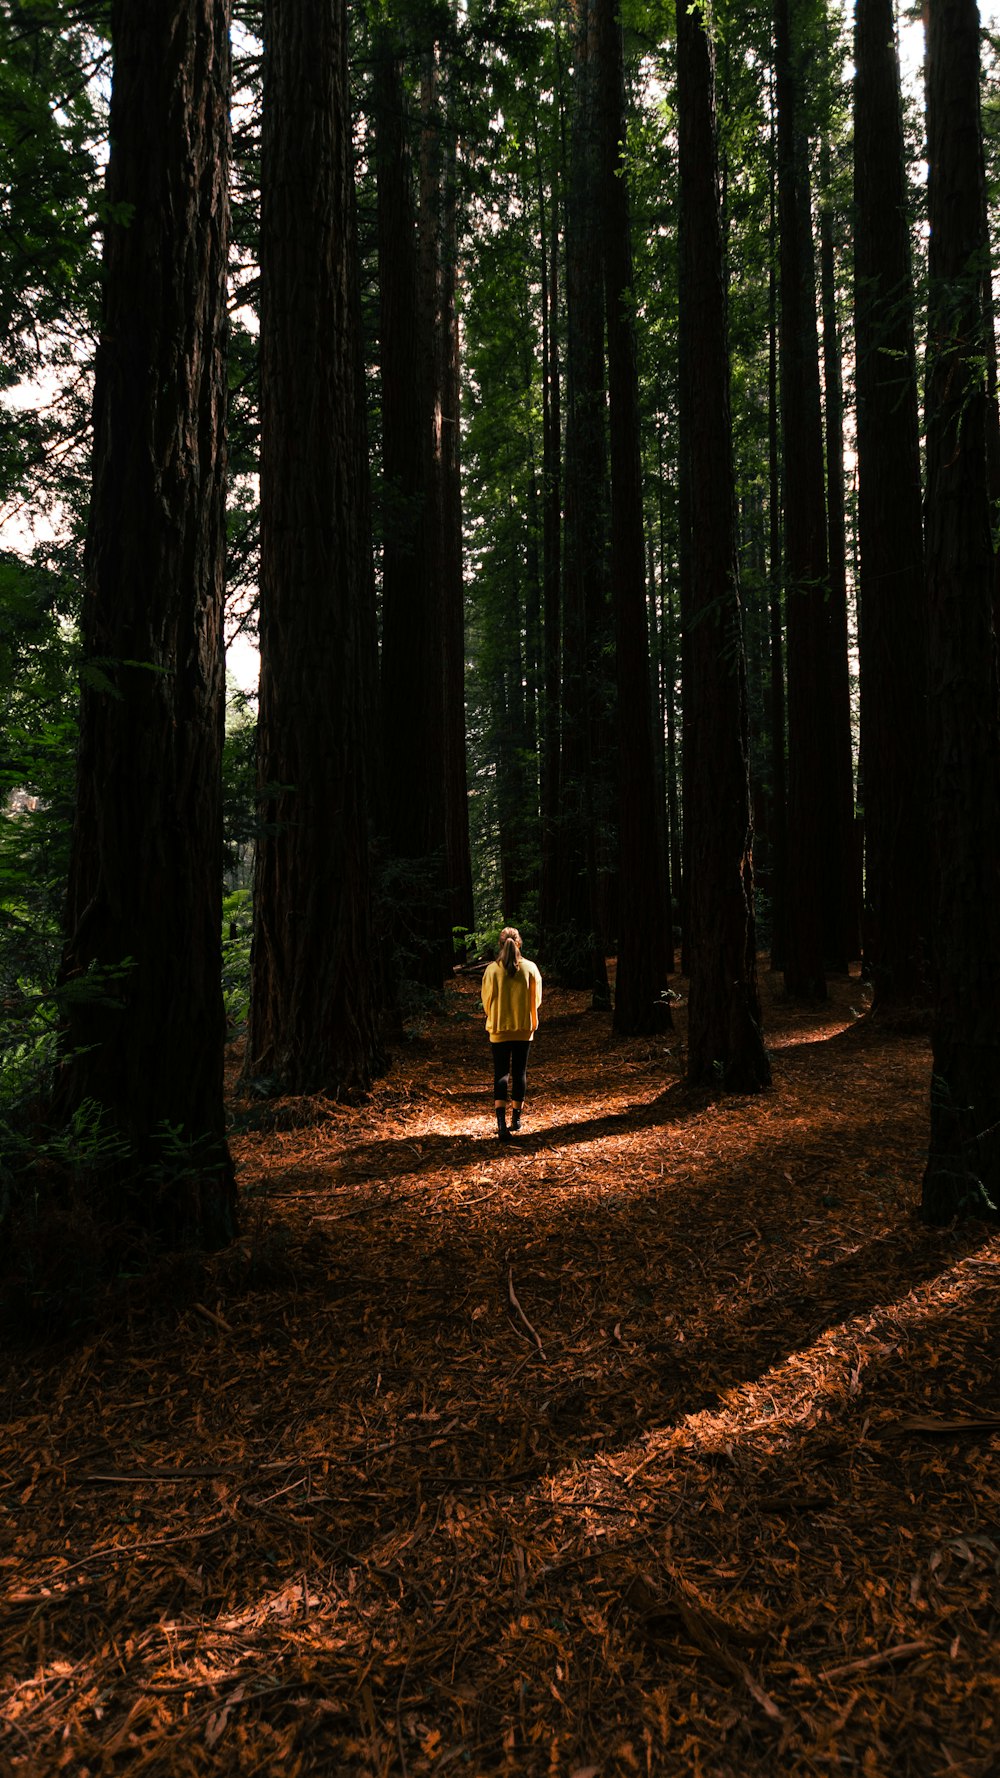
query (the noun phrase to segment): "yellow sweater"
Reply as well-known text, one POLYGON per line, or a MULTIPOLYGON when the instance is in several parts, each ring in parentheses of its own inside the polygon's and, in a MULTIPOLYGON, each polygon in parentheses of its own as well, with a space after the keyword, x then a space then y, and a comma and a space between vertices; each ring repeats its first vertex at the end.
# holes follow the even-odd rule
POLYGON ((514 1041, 531 1041, 538 1024, 538 1009, 542 1000, 542 978, 536 965, 522 957, 516 974, 510 977, 497 961, 489 965, 484 974, 482 984, 482 1001, 486 1017, 486 1029, 491 1042, 514 1041))

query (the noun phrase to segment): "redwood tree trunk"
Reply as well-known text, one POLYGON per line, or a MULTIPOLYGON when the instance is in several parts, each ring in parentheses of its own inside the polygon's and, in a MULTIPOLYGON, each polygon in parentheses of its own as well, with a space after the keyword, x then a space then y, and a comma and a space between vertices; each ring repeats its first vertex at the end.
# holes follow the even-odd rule
POLYGON ((672 1024, 668 1002, 663 998, 670 972, 671 917, 664 865, 662 802, 658 792, 652 719, 644 547, 637 359, 633 313, 633 274, 628 191, 622 155, 626 132, 621 24, 615 0, 596 0, 603 179, 604 280, 608 353, 611 495, 611 569, 617 679, 617 715, 619 863, 617 968, 613 1028, 622 1035, 648 1033, 672 1024))
POLYGON ((551 200, 551 233, 546 232, 546 195, 541 148, 536 144, 540 245, 542 337, 543 454, 542 461, 542 638, 543 678, 541 704, 541 751, 540 764, 541 860, 538 922, 544 934, 555 928, 554 839, 560 817, 560 734, 562 615, 561 592, 561 400, 559 340, 559 230, 558 171, 553 169, 551 200))
POLYGON ((561 815, 554 837, 554 931, 545 935, 547 947, 557 946, 560 978, 569 986, 592 989, 595 1003, 607 1004, 608 988, 598 897, 597 827, 601 797, 596 753, 601 683, 601 641, 606 598, 607 478, 601 265, 603 248, 599 211, 600 177, 593 0, 584 0, 577 25, 570 153, 570 177, 566 213, 567 324, 567 405, 564 481, 564 607, 562 708, 561 815))
POLYGON ((360 443, 364 414, 357 343, 360 324, 354 278, 353 182, 344 0, 269 0, 264 13, 265 71, 262 152, 261 302, 261 501, 259 782, 263 822, 256 855, 253 975, 246 1069, 281 1092, 340 1094, 366 1089, 381 1062, 373 933, 369 828, 375 673, 368 490, 360 443))
POLYGON ((859 636, 862 756, 864 761, 865 891, 864 954, 876 1009, 909 1003, 927 992, 927 620, 923 557, 920 443, 910 238, 899 78, 892 0, 857 0, 855 46, 855 306, 859 555, 859 636))
POLYGON ((63 982, 70 987, 60 1094, 66 1113, 93 1099, 130 1147, 141 1188, 109 1206, 109 1215, 135 1217, 170 1238, 222 1242, 235 1231, 235 1192, 223 1117, 224 1017, 221 990, 221 751, 224 708, 223 610, 225 507, 226 310, 229 11, 227 0, 162 0, 141 9, 118 0, 111 11, 114 57, 104 254, 103 314, 95 377, 93 489, 86 552, 78 798, 71 853, 63 982), (189 1166, 175 1184, 169 1178, 168 1129, 192 1145, 189 1166), (84 976, 121 968, 82 995, 84 976), (147 1184, 154 1166, 162 1179, 158 1195, 147 1184))
POLYGON ((739 601, 735 496, 731 444, 729 372, 723 240, 719 204, 713 56, 703 14, 681 5, 677 17, 679 165, 680 171, 681 297, 687 308, 686 335, 691 381, 699 396, 686 410, 690 431, 687 447, 691 484, 692 607, 688 624, 683 703, 690 712, 687 728, 689 802, 686 812, 690 978, 687 1075, 689 1083, 753 1092, 770 1083, 770 1070, 761 1034, 756 972, 751 853, 752 825, 749 783, 746 672, 739 601))
POLYGON ((931 833, 935 869, 934 966, 936 980, 930 1149, 923 1184, 922 1213, 935 1224, 1000 1203, 1000 736, 997 709, 997 641, 993 621, 994 566, 989 495, 982 267, 987 250, 982 138, 979 114, 979 20, 975 0, 930 0, 927 69, 930 258, 927 405, 927 566, 930 660, 931 833))
POLYGON ((451 963, 451 905, 446 877, 447 837, 445 790, 445 622, 439 569, 436 430, 430 344, 433 315, 429 293, 422 290, 400 58, 387 28, 379 30, 375 50, 374 111, 378 222, 379 308, 383 478, 381 707, 386 835, 396 874, 394 933, 401 968, 427 986, 439 986, 451 963))
MULTIPOLYGON (((768 855, 771 927, 770 966, 773 971, 784 970, 785 956, 787 852, 787 812, 785 658, 782 590, 783 580, 781 506, 780 426, 778 367, 778 293, 776 191, 776 170, 773 153, 770 171, 770 232, 768 398, 768 492, 769 664, 768 705, 771 777, 770 821, 768 855)), ((772 151, 776 147, 772 123, 772 151)))
POLYGON ((831 730, 828 741, 831 758, 831 798, 828 823, 826 922, 826 954, 831 967, 846 975, 850 961, 860 957, 861 885, 855 865, 853 768, 850 699, 846 510, 844 475, 844 396, 837 307, 837 266, 830 192, 830 156, 825 142, 821 152, 821 176, 824 188, 820 214, 820 246, 823 335, 824 399, 829 587, 827 638, 830 655, 828 673, 831 698, 831 730))
POLYGON ((458 143, 450 108, 446 108, 442 166, 441 222, 441 296, 439 321, 441 500, 441 565, 443 612, 446 849, 451 927, 471 930, 475 923, 469 831, 465 696, 465 633, 461 475, 461 384, 460 335, 457 304, 458 260, 458 143))
POLYGON ((515 572, 496 632, 492 675, 496 761, 497 838, 500 852, 502 913, 505 923, 517 924, 523 920, 524 901, 532 886, 535 789, 526 766, 528 755, 522 641, 522 605, 520 575, 515 572))
POLYGON ((822 419, 807 140, 802 106, 801 49, 794 29, 803 0, 775 0, 775 38, 780 246, 781 383, 785 521, 785 580, 787 643, 788 787, 785 974, 786 991, 801 998, 825 997, 827 871, 830 864, 827 835, 833 800, 829 765, 832 721, 829 679, 828 608, 829 588, 822 419))

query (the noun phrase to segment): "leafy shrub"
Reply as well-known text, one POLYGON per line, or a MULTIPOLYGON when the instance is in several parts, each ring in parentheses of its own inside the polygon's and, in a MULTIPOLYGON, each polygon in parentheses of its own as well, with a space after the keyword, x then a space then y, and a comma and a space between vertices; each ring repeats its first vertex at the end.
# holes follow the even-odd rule
POLYGON ((249 1007, 250 985, 250 961, 252 930, 252 895, 249 888, 237 888, 223 898, 222 983, 226 1018, 230 1036, 238 1035, 245 1028, 249 1007))
POLYGON ((248 887, 251 879, 254 841, 258 828, 257 763, 257 720, 255 698, 230 684, 227 702, 225 735, 222 762, 222 789, 225 877, 226 889, 234 890, 248 887))

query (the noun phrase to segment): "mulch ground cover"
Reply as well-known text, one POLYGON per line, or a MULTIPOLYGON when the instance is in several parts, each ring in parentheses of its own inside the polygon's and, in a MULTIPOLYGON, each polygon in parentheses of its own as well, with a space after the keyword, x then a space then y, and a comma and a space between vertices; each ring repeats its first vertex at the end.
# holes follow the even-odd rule
POLYGON ((618 1041, 584 996, 547 989, 521 1139, 497 1143, 476 979, 461 977, 362 1106, 232 1101, 245 1230, 234 1249, 141 1286, 100 1336, 14 1354, 5 1393, 6 1435, 0 1467, 0 1770, 21 1774, 355 1774, 362 1778, 511 1773, 563 1778, 830 1774, 995 1775, 1000 1769, 1000 1386, 996 1235, 980 1223, 931 1233, 915 1215, 927 1133, 927 1038, 863 1020, 860 983, 841 982, 823 1009, 797 1010, 765 988, 775 1088, 760 1099, 692 1097, 682 1089, 683 1007, 662 1039, 618 1041))

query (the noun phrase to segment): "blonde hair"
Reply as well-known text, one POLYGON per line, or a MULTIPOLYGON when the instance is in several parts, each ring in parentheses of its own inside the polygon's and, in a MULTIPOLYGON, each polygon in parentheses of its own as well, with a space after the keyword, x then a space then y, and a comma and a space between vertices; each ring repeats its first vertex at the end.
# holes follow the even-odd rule
POLYGON ((510 977, 517 974, 521 957, 521 935, 514 927, 505 927, 500 934, 500 947, 498 961, 510 977))

